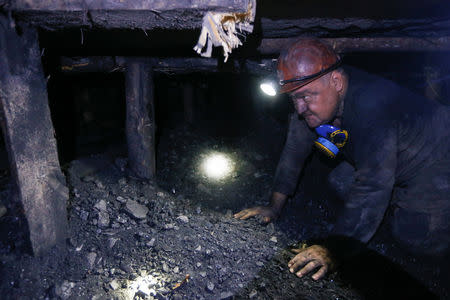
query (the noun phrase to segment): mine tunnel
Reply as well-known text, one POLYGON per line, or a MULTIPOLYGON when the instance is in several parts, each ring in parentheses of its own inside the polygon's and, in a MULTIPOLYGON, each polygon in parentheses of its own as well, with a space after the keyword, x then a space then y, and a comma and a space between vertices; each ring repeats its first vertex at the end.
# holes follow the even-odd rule
POLYGON ((450 165, 447 121, 450 117, 450 5, 445 1, 380 1, 376 3, 320 1, 313 2, 244 0, 188 1, 0 1, 0 292, 2 299, 449 299, 449 217, 450 165), (334 60, 313 72, 299 66, 294 75, 286 75, 303 57, 283 65, 288 53, 305 53, 305 45, 328 52, 334 60), (269 95, 261 89, 263 83, 273 84, 275 95, 269 95), (327 97, 316 90, 326 82, 327 97), (296 85, 295 89, 282 93, 283 86, 296 85), (339 226, 346 226, 347 233, 337 233, 339 226), (325 135, 318 128, 332 130, 325 135))

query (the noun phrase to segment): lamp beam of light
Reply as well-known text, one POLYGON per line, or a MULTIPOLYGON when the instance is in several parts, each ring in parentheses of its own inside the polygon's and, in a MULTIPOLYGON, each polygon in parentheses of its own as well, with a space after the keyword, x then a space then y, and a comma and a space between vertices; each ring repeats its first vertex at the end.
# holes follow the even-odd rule
POLYGON ((221 179, 227 177, 231 173, 232 169, 232 163, 230 159, 223 154, 217 153, 210 155, 203 161, 202 166, 203 171, 208 178, 217 179, 221 179))
POLYGON ((260 84, 260 86, 261 90, 267 95, 272 97, 277 95, 277 90, 276 92, 275 84, 272 82, 264 82, 260 84))

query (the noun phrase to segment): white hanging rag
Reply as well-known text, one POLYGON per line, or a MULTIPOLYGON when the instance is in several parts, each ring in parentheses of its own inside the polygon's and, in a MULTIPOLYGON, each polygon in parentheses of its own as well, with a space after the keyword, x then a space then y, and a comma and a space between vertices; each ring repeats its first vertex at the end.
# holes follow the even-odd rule
POLYGON ((238 36, 238 34, 245 36, 253 31, 253 23, 255 18, 256 6, 256 0, 248 0, 248 10, 244 13, 231 13, 207 12, 203 19, 202 29, 197 44, 193 49, 199 54, 204 57, 211 57, 212 50, 212 46, 223 47, 224 58, 224 62, 226 62, 233 49, 243 44, 242 43, 238 36), (202 52, 202 51, 206 44, 206 51, 202 52))

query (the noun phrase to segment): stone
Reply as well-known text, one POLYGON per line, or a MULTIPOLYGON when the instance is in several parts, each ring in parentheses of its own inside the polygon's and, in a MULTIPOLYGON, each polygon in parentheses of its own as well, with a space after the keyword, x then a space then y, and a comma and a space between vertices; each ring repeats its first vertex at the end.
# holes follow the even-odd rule
POLYGON ((207 290, 209 291, 213 291, 215 286, 212 282, 208 281, 207 286, 207 290))
POLYGON ((124 224, 128 222, 127 218, 123 215, 119 215, 118 217, 117 215, 117 221, 122 224, 124 224))
POLYGON ((277 243, 278 241, 276 236, 272 236, 270 239, 271 242, 277 243))
POLYGON ((257 296, 257 291, 256 290, 252 290, 249 295, 249 298, 252 299, 257 296))
POLYGON ((126 203, 125 210, 133 217, 137 219, 142 219, 146 218, 147 214, 149 210, 146 206, 139 204, 136 201, 130 200, 129 199, 126 203))
POLYGON ((174 224, 170 223, 169 224, 165 224, 164 227, 166 230, 173 229, 174 229, 175 225, 174 227, 174 224))
POLYGON ((110 218, 108 213, 103 211, 100 211, 98 215, 98 224, 96 224, 100 227, 108 227, 110 222, 110 218))
POLYGON ((0 218, 4 216, 6 214, 7 210, 5 206, 4 205, 0 205, 0 218))
POLYGON ((114 238, 112 237, 108 239, 108 248, 110 248, 110 249, 114 247, 114 246, 119 239, 118 238, 114 238))
POLYGON ((133 270, 130 265, 124 262, 122 262, 119 267, 120 267, 120 269, 128 273, 132 273, 133 271, 133 270))
POLYGON ((121 196, 117 196, 116 200, 121 203, 126 203, 127 200, 123 197, 121 196))
POLYGON ((221 292, 220 296, 220 300, 225 300, 232 299, 234 295, 232 292, 228 291, 229 292, 221 292))
POLYGON ((261 267, 265 264, 263 262, 259 261, 257 261, 256 264, 258 267, 261 267))
POLYGON ((89 252, 87 255, 87 259, 88 267, 91 271, 92 270, 95 264, 95 261, 97 257, 97 254, 94 252, 89 252))
POLYGON ((174 273, 179 273, 179 267, 176 267, 173 269, 174 273))
POLYGON ((183 223, 188 223, 189 221, 188 217, 183 215, 179 215, 181 216, 177 217, 177 220, 181 221, 183 223))
POLYGON ((170 270, 167 264, 165 263, 164 262, 162 267, 164 272, 166 272, 166 273, 170 271, 170 270))
POLYGON ((84 182, 93 182, 95 179, 93 176, 89 175, 85 176, 82 178, 83 183, 84 182))
POLYGON ((76 283, 65 280, 59 285, 55 286, 55 295, 59 297, 64 300, 70 298, 72 294, 72 290, 75 286, 75 284, 76 283))
POLYGON ((82 210, 80 212, 80 217, 83 221, 87 221, 89 216, 89 212, 82 210))
POLYGON ((118 279, 115 279, 109 283, 109 287, 110 286, 112 290, 116 290, 120 288, 121 285, 120 284, 117 280, 118 279))
POLYGON ((101 200, 97 202, 94 206, 94 208, 95 208, 100 211, 104 212, 107 211, 107 204, 105 200, 101 200))
POLYGON ((263 174, 259 172, 256 172, 252 175, 256 178, 259 178, 263 176, 263 174))
POLYGON ((145 244, 147 245, 145 246, 152 247, 153 247, 155 243, 156 239, 154 238, 153 238, 145 244))
POLYGON ((105 188, 102 182, 98 180, 96 180, 95 183, 97 187, 97 188, 102 189, 104 189, 105 188))
POLYGON ((207 273, 205 272, 199 272, 200 276, 202 276, 204 279, 206 277, 207 273))

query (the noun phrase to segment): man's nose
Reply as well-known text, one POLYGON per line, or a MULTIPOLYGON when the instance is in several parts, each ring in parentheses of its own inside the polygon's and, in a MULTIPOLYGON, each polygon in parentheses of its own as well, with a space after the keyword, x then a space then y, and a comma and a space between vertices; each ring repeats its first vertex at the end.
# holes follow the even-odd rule
POLYGON ((295 106, 298 114, 302 114, 303 113, 307 110, 307 106, 305 102, 304 101, 300 99, 296 99, 295 102, 295 106))

